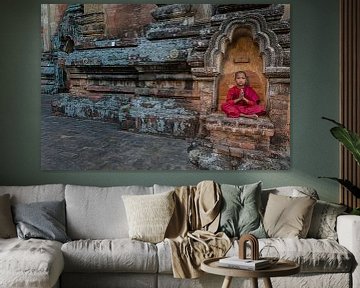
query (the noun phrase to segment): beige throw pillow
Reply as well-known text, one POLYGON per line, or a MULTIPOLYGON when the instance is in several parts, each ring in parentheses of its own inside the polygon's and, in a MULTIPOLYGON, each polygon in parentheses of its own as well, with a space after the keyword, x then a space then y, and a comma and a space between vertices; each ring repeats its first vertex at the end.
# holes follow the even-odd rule
POLYGON ((292 197, 270 194, 266 208, 263 221, 264 227, 269 237, 290 238, 297 237, 302 238, 306 237, 309 229, 313 210, 316 200, 310 197, 292 197))
POLYGON ((174 210, 175 204, 173 196, 174 191, 164 193, 151 195, 126 195, 122 196, 126 212, 129 229, 129 238, 154 243, 161 242, 164 238, 165 232, 174 210))
POLYGON ((15 224, 14 224, 12 215, 11 210, 10 198, 9 194, 5 194, 1 196, 0 197, 0 238, 12 238, 17 236, 16 231, 15 224))

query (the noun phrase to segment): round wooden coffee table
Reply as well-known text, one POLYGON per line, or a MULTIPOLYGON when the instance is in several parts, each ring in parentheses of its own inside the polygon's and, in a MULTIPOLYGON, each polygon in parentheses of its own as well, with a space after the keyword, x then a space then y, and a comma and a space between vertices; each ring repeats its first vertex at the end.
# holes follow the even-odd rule
POLYGON ((263 278, 264 282, 266 288, 272 288, 270 277, 289 276, 300 272, 300 266, 294 262, 286 260, 280 260, 275 264, 268 268, 259 270, 249 270, 233 268, 223 267, 219 265, 218 260, 222 258, 211 258, 203 261, 201 265, 201 270, 211 274, 221 275, 225 277, 222 288, 229 288, 233 277, 252 278, 253 288, 258 288, 258 278, 263 278))

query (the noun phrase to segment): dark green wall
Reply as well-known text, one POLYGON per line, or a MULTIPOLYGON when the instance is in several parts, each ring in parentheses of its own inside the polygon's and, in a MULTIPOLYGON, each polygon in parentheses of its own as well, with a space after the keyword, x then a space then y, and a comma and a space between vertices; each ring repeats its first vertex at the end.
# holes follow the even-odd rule
MULTIPOLYGON (((203 179, 213 179, 222 183, 244 184, 262 179, 265 187, 284 185, 308 185, 316 188, 324 200, 338 201, 338 185, 328 180, 316 179, 320 175, 337 176, 339 167, 337 142, 331 138, 329 131, 330 124, 321 119, 321 115, 338 119, 339 63, 338 0, 317 0, 287 1, 291 6, 291 20, 292 24, 291 37, 292 52, 291 83, 291 169, 287 171, 251 171, 243 172, 173 171, 169 172, 153 171, 125 172, 121 171, 107 172, 48 172, 40 170, 40 17, 40 1, 2 1, 0 24, 1 38, 0 57, 0 185, 22 185, 46 183, 66 183, 103 186, 140 184, 149 185, 155 183, 171 185, 194 184, 203 179)), ((252 0, 243 3, 264 3, 252 0)))

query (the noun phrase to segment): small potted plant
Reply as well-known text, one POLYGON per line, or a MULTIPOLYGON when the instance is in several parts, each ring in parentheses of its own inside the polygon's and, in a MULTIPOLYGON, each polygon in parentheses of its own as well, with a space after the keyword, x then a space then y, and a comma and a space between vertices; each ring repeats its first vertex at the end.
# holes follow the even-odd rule
MULTIPOLYGON (((358 165, 360 165, 360 137, 354 132, 349 130, 342 124, 335 121, 335 120, 324 117, 321 118, 334 123, 336 126, 330 129, 331 134, 339 141, 343 144, 345 148, 351 152, 354 158, 358 165)), ((318 177, 321 178, 327 178, 338 182, 353 194, 356 198, 360 198, 360 188, 355 185, 347 179, 342 179, 334 177, 318 177)), ((352 210, 351 214, 360 215, 360 206, 352 210)))

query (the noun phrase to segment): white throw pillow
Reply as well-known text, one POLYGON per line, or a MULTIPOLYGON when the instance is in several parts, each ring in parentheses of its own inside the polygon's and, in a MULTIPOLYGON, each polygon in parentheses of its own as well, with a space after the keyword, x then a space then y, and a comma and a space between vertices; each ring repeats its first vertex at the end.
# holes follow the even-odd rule
POLYGON ((126 195, 122 196, 126 212, 129 229, 129 238, 154 243, 161 242, 164 238, 167 227, 174 211, 175 203, 173 196, 174 191, 151 195, 126 195))

